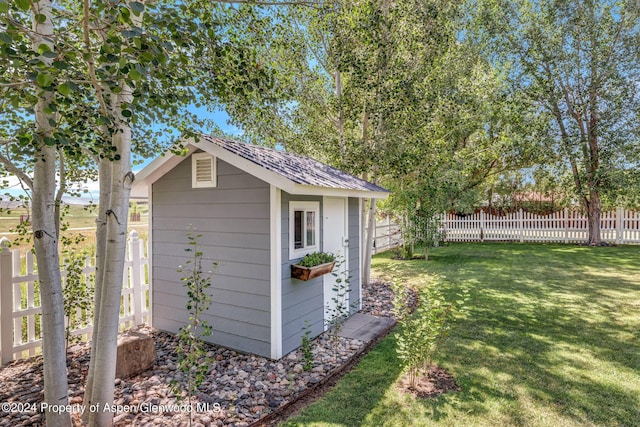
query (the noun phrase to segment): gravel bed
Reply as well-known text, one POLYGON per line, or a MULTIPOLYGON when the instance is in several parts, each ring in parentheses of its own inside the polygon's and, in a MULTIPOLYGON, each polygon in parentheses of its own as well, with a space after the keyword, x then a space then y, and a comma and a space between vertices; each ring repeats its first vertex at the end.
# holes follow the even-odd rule
MULTIPOLYGON (((214 345, 209 345, 207 355, 213 362, 207 375, 192 403, 193 426, 247 426, 295 399, 304 391, 322 380, 347 362, 365 346, 363 341, 338 337, 337 342, 324 333, 313 341, 313 368, 308 371, 303 370, 304 362, 301 350, 294 351, 277 361, 262 357, 238 352, 214 345)), ((168 387, 172 380, 182 381, 184 375, 176 369, 177 357, 175 350, 177 341, 174 335, 144 327, 143 331, 153 336, 156 348, 156 363, 152 369, 138 376, 123 380, 115 379, 114 422, 115 426, 152 426, 156 425, 177 426, 188 426, 189 410, 186 398, 178 401, 168 387)), ((37 411, 43 398, 42 358, 36 357, 14 362, 0 369, 0 403, 14 404, 11 412, 0 410, 0 426, 29 426, 43 424, 44 416, 37 411)), ((68 372, 71 405, 81 405, 89 359, 89 345, 85 343, 70 348, 68 372)), ((363 312, 379 316, 392 316, 392 292, 387 284, 373 279, 371 284, 363 289, 363 312)), ((74 424, 81 425, 79 412, 73 412, 74 424)))
MULTIPOLYGON (((362 298, 363 302, 361 312, 377 316, 388 317, 394 317, 393 308, 394 294, 390 283, 373 278, 368 286, 363 287, 362 292, 362 298)), ((416 293, 411 289, 405 288, 404 304, 409 307, 414 307, 416 302, 416 293)))

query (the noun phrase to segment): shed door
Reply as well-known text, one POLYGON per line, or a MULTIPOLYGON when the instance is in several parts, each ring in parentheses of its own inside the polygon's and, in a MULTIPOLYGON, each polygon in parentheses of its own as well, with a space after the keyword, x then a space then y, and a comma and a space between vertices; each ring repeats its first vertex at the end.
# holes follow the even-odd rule
POLYGON ((349 286, 344 281, 348 276, 348 221, 347 198, 324 197, 323 202, 323 251, 333 253, 337 258, 336 267, 333 272, 338 274, 338 278, 332 274, 327 274, 324 276, 324 288, 323 293, 324 297, 325 317, 325 329, 327 329, 331 320, 339 313, 347 314, 349 310, 348 294, 344 289, 341 291, 336 289, 336 279, 339 278, 343 279, 342 287, 349 286), (342 309, 337 306, 339 302, 342 309))

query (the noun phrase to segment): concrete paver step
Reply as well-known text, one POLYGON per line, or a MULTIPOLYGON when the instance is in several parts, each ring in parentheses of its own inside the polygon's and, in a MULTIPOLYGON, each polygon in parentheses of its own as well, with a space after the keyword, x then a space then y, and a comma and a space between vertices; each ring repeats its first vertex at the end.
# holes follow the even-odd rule
POLYGON ((361 340, 368 343, 373 340, 386 331, 395 324, 395 320, 387 317, 379 317, 367 314, 360 313, 356 313, 346 320, 341 329, 338 335, 342 337, 361 340))

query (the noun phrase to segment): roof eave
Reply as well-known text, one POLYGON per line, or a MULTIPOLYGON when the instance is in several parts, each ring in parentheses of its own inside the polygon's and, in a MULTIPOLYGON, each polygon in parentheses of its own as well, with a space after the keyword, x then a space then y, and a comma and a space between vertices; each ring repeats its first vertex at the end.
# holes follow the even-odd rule
POLYGON ((176 166, 188 155, 200 149, 290 194, 299 195, 308 195, 386 199, 390 193, 383 191, 379 191, 337 188, 298 184, 276 172, 271 171, 216 144, 206 141, 195 142, 194 138, 189 138, 181 144, 188 150, 185 157, 168 152, 155 159, 137 175, 131 193, 131 197, 148 197, 151 185, 176 166))
POLYGON ((354 189, 334 188, 308 185, 298 184, 294 184, 294 187, 292 191, 286 191, 291 194, 298 195, 330 196, 339 197, 371 198, 378 199, 385 199, 389 197, 389 192, 384 191, 362 190, 354 189))
POLYGON ((151 185, 176 166, 189 155, 199 149, 212 155, 264 181, 288 192, 293 192, 295 183, 279 174, 269 170, 255 163, 225 149, 219 145, 206 141, 202 141, 196 142, 194 138, 190 138, 181 143, 187 150, 185 157, 170 152, 166 152, 161 156, 155 159, 144 168, 136 177, 131 193, 132 197, 148 197, 149 190, 151 185))

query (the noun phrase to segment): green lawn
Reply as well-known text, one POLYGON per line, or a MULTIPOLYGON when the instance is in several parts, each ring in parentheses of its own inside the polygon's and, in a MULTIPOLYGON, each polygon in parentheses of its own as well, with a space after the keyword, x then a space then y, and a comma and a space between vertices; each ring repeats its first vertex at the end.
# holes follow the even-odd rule
POLYGON ((439 282, 450 296, 459 287, 468 287, 471 295, 468 316, 458 321, 436 358, 456 379, 463 391, 423 402, 398 391, 395 384, 399 375, 393 335, 388 336, 326 396, 286 423, 291 426, 497 426, 512 425, 535 426, 570 426, 579 425, 640 426, 640 246, 591 248, 565 245, 502 244, 453 244, 433 251, 429 260, 394 261, 389 253, 376 256, 373 261, 374 275, 391 277, 419 287, 439 282))

